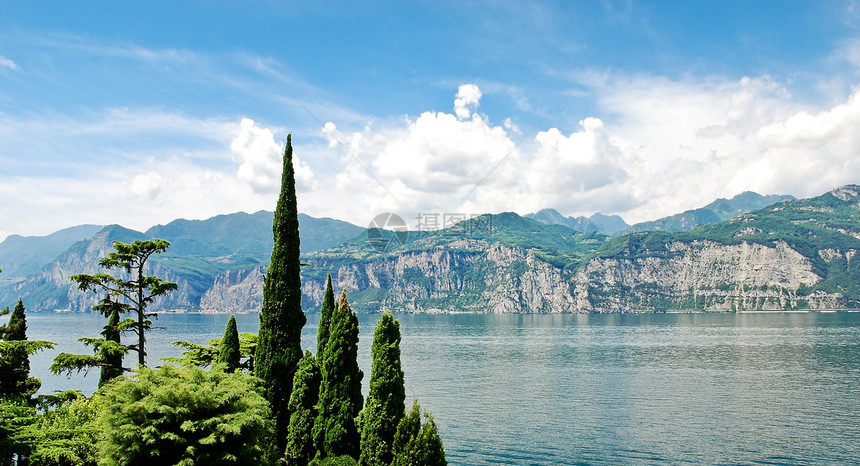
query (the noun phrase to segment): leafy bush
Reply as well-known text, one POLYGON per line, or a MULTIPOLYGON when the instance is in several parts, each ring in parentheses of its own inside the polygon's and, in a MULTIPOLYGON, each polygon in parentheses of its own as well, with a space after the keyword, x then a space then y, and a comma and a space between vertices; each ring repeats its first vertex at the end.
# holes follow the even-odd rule
POLYGON ((218 370, 206 371, 196 367, 182 367, 166 366, 156 370, 140 369, 134 378, 122 379, 105 387, 106 406, 102 422, 104 437, 99 443, 102 464, 132 465, 141 464, 217 465, 224 464, 259 464, 263 451, 261 439, 271 435, 270 413, 268 404, 262 396, 259 380, 241 372, 229 374, 218 370))

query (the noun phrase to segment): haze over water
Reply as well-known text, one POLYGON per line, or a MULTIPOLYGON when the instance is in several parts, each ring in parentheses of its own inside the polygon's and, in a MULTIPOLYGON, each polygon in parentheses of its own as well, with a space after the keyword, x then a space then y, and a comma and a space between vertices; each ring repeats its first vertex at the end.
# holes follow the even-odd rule
MULTIPOLYGON (((573 315, 398 315, 403 336, 401 346, 408 401, 416 397, 437 419, 450 464, 739 463, 781 464, 842 463, 857 461, 860 409, 860 314, 775 314, 573 315)), ((106 320, 93 314, 29 314, 29 339, 47 339, 59 343, 58 349, 32 358, 33 375, 43 380, 43 393, 73 387, 89 393, 95 389, 98 373, 70 379, 46 373, 51 358, 60 351, 79 352, 71 345, 79 336, 96 336, 106 320)), ((222 336, 228 315, 161 315, 149 340, 151 365, 161 357, 179 355, 168 343, 178 340, 201 342, 222 336)), ((377 315, 361 315, 360 365, 364 371, 365 395, 370 374, 370 344, 377 315)), ((303 334, 303 347, 314 349, 318 314, 311 314, 303 334)), ((258 314, 237 315, 240 332, 257 331, 258 314)))

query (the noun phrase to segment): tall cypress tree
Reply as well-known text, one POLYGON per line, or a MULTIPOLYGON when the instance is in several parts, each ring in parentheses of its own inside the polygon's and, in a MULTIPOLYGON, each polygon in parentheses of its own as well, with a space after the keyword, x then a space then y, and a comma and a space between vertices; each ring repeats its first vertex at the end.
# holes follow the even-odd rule
POLYGON ((240 365, 241 359, 239 338, 235 316, 231 315, 225 330, 221 343, 221 348, 217 362, 224 365, 225 372, 231 373, 238 369, 240 365))
POLYGON ((0 349, 0 399, 21 399, 28 400, 41 386, 40 380, 29 376, 30 369, 29 356, 32 351, 26 345, 27 338, 26 333, 27 328, 24 305, 20 298, 11 314, 8 322, 3 329, 5 344, 0 349))
POLYGON ((286 445, 289 417, 288 405, 292 390, 293 378, 302 355, 301 342, 301 329, 307 321, 301 307, 301 290, 299 248, 299 230, 291 140, 292 135, 288 135, 284 154, 281 191, 274 216, 273 227, 274 244, 269 268, 265 279, 263 304, 261 309, 259 334, 256 352, 256 375, 263 380, 267 398, 270 403, 275 424, 275 444, 278 457, 282 456, 286 445))
POLYGON ((332 283, 330 274, 328 274, 326 289, 324 295, 319 323, 317 342, 317 357, 322 358, 324 354, 326 345, 329 340, 331 316, 335 308, 335 299, 333 293, 332 283))
POLYGON ((372 359, 372 369, 368 397, 364 407, 359 416, 359 427, 361 434, 361 448, 360 465, 389 465, 393 458, 392 447, 397 427, 405 412, 405 398, 404 375, 401 367, 399 343, 401 339, 399 323, 391 313, 385 312, 377 324, 371 349, 372 359))
POLYGON ((317 406, 321 380, 321 373, 316 358, 307 350, 300 363, 293 382, 293 390, 290 401, 289 408, 291 413, 289 430, 285 458, 286 462, 291 465, 302 466, 307 464, 315 457, 316 451, 313 440, 313 428, 318 412, 317 406))
POLYGON ((319 414, 314 425, 314 442, 321 457, 330 457, 348 455, 354 458, 358 458, 360 440, 355 420, 363 406, 363 397, 361 391, 361 382, 363 375, 357 364, 357 352, 359 337, 359 326, 357 317, 348 304, 345 289, 341 296, 338 308, 332 315, 329 338, 324 355, 320 363, 322 375, 320 391, 319 414))

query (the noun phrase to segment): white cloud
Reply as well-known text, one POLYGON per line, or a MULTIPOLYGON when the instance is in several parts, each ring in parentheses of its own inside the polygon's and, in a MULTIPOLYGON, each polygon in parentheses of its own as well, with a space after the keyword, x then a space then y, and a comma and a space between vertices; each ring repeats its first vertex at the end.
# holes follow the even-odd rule
POLYGON ((130 185, 130 191, 136 196, 144 200, 153 200, 158 195, 162 188, 162 184, 165 180, 159 174, 153 171, 151 171, 145 174, 134 176, 130 185))
MULTIPOLYGON (((860 147, 860 98, 855 95, 833 108, 811 112, 794 100, 786 85, 768 76, 747 77, 733 81, 714 78, 682 81, 650 76, 608 77, 594 85, 602 112, 610 116, 611 124, 597 117, 584 118, 571 133, 552 127, 539 132, 517 148, 510 122, 497 126, 476 112, 482 93, 475 85, 462 85, 455 96, 455 113, 427 112, 398 124, 345 134, 332 123, 326 129, 347 147, 353 156, 341 155, 342 168, 330 196, 340 196, 344 205, 361 206, 341 216, 361 224, 383 209, 411 218, 418 212, 471 213, 510 211, 525 213, 552 206, 569 215, 589 215, 597 211, 620 214, 630 222, 645 221, 705 205, 718 197, 730 197, 748 189, 765 194, 817 195, 839 185, 854 182, 860 170, 855 148, 860 147)), ((332 138, 330 146, 342 154, 343 150, 332 138)))
POLYGON ((463 84, 465 85, 460 85, 454 102, 455 113, 458 119, 462 120, 470 117, 470 116, 476 109, 482 96, 481 92, 477 85, 473 84, 463 84))
MULTIPOLYGON (((283 150, 281 145, 275 142, 274 134, 269 129, 258 127, 252 119, 242 118, 239 133, 231 142, 230 149, 237 157, 241 163, 237 172, 238 178, 248 183, 256 192, 267 193, 277 192, 280 188, 283 163, 283 150)), ((313 189, 315 185, 313 173, 307 164, 303 163, 294 152, 293 160, 297 189, 313 189)))
POLYGON ((0 56, 0 66, 6 67, 14 71, 19 72, 21 71, 20 67, 15 63, 11 60, 3 56, 0 56))

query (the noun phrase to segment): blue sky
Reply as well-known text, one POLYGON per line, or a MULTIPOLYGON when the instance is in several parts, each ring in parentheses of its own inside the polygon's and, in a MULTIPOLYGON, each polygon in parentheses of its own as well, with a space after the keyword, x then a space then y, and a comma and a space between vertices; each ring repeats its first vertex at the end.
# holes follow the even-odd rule
POLYGON ((379 212, 397 212, 413 227, 420 215, 515 211, 523 214, 552 206, 567 215, 620 214, 630 223, 672 214, 745 191, 813 196, 843 184, 860 182, 860 96, 860 3, 851 1, 759 2, 383 2, 306 4, 302 2, 8 2, 3 2, 0 33, 0 240, 9 234, 42 235, 79 223, 120 224, 140 230, 178 218, 198 219, 241 210, 251 212, 275 207, 283 142, 291 131, 298 159, 299 210, 365 225, 379 212))

